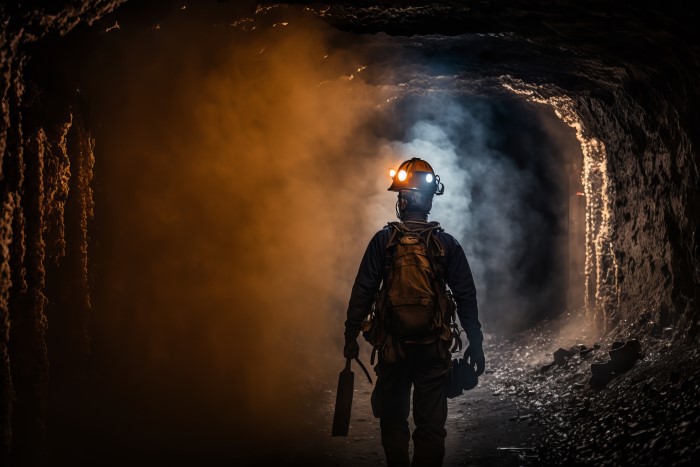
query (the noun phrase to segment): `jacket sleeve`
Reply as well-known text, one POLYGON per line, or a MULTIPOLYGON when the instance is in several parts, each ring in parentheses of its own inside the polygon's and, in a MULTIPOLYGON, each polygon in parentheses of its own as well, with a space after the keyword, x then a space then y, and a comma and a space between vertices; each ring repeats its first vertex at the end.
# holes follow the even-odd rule
POLYGON ((481 330, 481 324, 478 317, 478 309, 476 297, 476 290, 473 278, 466 256, 462 247, 457 240, 450 236, 449 237, 447 253, 446 276, 447 283, 450 288, 457 303, 457 312, 460 322, 466 333, 468 339, 471 345, 482 345, 483 337, 481 330))
POLYGON ((362 259, 352 290, 347 311, 347 319, 345 323, 345 336, 356 337, 359 333, 362 322, 369 313, 376 293, 379 289, 383 275, 386 245, 388 241, 388 230, 384 229, 375 234, 368 246, 362 259))

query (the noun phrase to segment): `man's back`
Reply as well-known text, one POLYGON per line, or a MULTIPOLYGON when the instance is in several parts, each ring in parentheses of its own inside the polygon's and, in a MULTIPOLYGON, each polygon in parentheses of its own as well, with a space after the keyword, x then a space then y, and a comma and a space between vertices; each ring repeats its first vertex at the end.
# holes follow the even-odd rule
MULTIPOLYGON (((470 268, 465 254, 462 247, 456 239, 444 230, 440 229, 433 233, 445 250, 444 278, 451 291, 457 303, 457 314, 470 342, 480 340, 481 326, 478 320, 478 309, 476 299, 476 291, 470 268)), ((386 250, 392 236, 392 229, 388 224, 373 236, 366 250, 360 265, 351 294, 348 310, 346 328, 359 332, 361 324, 367 315, 377 292, 382 282, 387 260, 386 250)), ((409 218, 402 223, 412 230, 420 230, 428 223, 421 220, 413 220, 409 218)))
MULTIPOLYGON (((447 416, 447 387, 451 356, 449 341, 452 337, 450 330, 438 337, 415 339, 402 334, 392 323, 402 319, 391 313, 400 309, 402 302, 413 303, 421 314, 420 305, 415 305, 414 295, 424 296, 425 306, 434 312, 437 306, 432 297, 447 293, 448 286, 457 304, 457 314, 469 340, 469 347, 465 353, 477 367, 476 374, 480 375, 484 369, 481 326, 479 322, 474 281, 463 249, 457 240, 434 223, 427 223, 433 196, 444 193, 444 187, 427 162, 413 157, 391 173, 392 183, 388 190, 399 192, 395 210, 402 224, 386 226, 373 236, 364 254, 351 292, 345 325, 344 358, 356 358, 359 353, 358 337, 363 321, 373 311, 380 314, 371 321, 380 328, 382 338, 372 341, 380 357, 375 368, 378 377, 372 396, 373 414, 380 419, 381 437, 388 465, 410 465, 408 444, 411 438, 408 423, 411 395, 413 389, 413 411, 416 428, 413 434, 414 448, 413 465, 441 465, 444 456, 445 424, 447 416), (391 272, 403 266, 387 263, 396 259, 396 236, 410 236, 406 249, 399 248, 401 254, 415 257, 405 259, 409 268, 424 260, 416 256, 430 257, 430 278, 436 294, 431 295, 420 272, 416 271, 395 275, 391 272), (416 281, 422 284, 400 284, 388 303, 385 299, 387 287, 395 287, 393 280, 416 281), (434 238, 439 253, 430 252, 431 239, 417 239, 414 233, 421 231, 434 238), (425 242, 424 248, 415 246, 416 242, 425 242)), ((410 313, 410 306, 400 312, 410 313)), ((441 314, 447 308, 441 305, 441 314)))

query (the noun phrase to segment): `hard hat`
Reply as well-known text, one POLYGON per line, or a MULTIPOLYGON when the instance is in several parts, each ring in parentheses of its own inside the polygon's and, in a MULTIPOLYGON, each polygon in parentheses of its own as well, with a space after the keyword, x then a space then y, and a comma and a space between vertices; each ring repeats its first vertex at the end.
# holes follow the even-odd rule
POLYGON ((396 170, 392 169, 389 174, 392 178, 392 183, 388 190, 399 192, 404 190, 419 191, 425 191, 431 194, 440 195, 444 194, 444 186, 440 181, 440 177, 435 174, 429 163, 419 158, 415 157, 411 159, 403 162, 396 170))

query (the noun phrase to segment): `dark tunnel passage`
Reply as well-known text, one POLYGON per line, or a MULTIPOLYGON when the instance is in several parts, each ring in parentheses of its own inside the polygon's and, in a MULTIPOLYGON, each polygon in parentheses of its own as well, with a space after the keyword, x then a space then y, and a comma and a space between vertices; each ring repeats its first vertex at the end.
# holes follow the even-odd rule
MULTIPOLYGON (((586 326, 596 341, 665 338, 658 346, 683 345, 696 352, 700 289, 698 133, 698 44, 688 3, 672 1, 661 5, 601 2, 587 9, 564 2, 329 2, 325 3, 127 1, 28 2, 0 7, 2 21, 2 237, 0 311, 0 459, 2 465, 119 465, 256 463, 350 465, 324 457, 326 393, 337 376, 347 300, 362 252, 373 232, 395 217, 388 171, 413 155, 428 159, 447 187, 430 212, 465 248, 474 275, 486 341, 493 348, 547 326, 563 340, 573 325, 586 326)), ((697 440, 699 417, 680 440, 697 440)))

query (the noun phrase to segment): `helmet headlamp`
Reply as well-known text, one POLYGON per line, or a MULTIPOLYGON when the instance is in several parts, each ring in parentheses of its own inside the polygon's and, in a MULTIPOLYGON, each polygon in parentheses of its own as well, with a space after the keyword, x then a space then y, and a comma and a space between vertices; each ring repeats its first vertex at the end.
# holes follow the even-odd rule
POLYGON ((415 157, 405 161, 396 169, 389 170, 392 181, 389 191, 415 190, 425 192, 436 195, 442 195, 444 192, 444 186, 440 181, 440 177, 435 174, 430 164, 419 158, 415 157))

